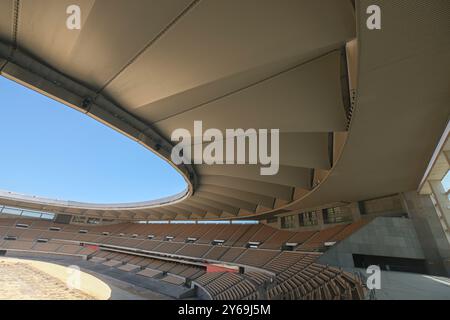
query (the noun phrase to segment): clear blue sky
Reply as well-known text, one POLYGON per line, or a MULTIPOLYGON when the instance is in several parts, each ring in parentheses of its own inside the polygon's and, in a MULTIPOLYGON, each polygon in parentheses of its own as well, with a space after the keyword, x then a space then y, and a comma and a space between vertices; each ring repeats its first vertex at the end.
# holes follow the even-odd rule
POLYGON ((184 190, 186 186, 184 179, 169 165, 145 148, 110 128, 77 111, 0 76, 0 189, 31 195, 67 200, 100 203, 110 203, 144 201, 172 195, 184 190))
POLYGON ((448 171, 442 182, 443 185, 446 192, 449 188, 450 190, 450 171, 448 171))

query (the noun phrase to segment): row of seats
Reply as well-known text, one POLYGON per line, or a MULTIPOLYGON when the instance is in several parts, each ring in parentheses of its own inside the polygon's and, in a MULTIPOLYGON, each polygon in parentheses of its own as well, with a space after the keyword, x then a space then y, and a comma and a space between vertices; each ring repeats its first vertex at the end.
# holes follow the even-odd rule
MULTIPOLYGON (((311 251, 324 250, 324 243, 339 241, 350 235, 364 225, 367 221, 363 220, 350 224, 343 224, 317 231, 308 231, 296 232, 276 229, 263 224, 251 225, 241 225, 219 224, 215 225, 201 224, 145 224, 123 223, 111 225, 91 226, 62 225, 46 221, 31 219, 23 219, 17 220, 0 218, 0 234, 7 233, 11 236, 16 236, 26 239, 33 239, 38 237, 51 238, 55 236, 55 231, 49 231, 49 228, 60 228, 57 238, 61 239, 94 242, 98 240, 106 234, 123 238, 121 239, 108 239, 115 242, 109 244, 129 246, 126 239, 145 240, 152 236, 155 241, 171 240, 173 242, 183 243, 190 239, 197 244, 209 244, 216 240, 222 240, 224 246, 239 247, 245 247, 249 242, 260 243, 259 249, 279 249, 286 243, 297 243, 296 251, 311 251), (29 229, 13 229, 16 223, 28 225, 29 229), (81 229, 84 233, 79 233, 81 229)), ((177 245, 167 245, 167 250, 174 251, 177 245)))
POLYGON ((90 259, 95 262, 107 263, 113 261, 110 265, 111 267, 134 266, 137 268, 130 268, 129 271, 135 271, 148 269, 156 271, 160 271, 160 273, 154 273, 154 275, 160 274, 177 275, 176 280, 171 277, 165 280, 171 283, 183 284, 185 281, 180 281, 180 277, 184 279, 194 280, 205 274, 205 268, 200 266, 178 262, 156 259, 147 257, 137 256, 130 254, 99 250, 90 256, 90 259))
POLYGON ((18 240, 12 241, 4 240, 0 240, 0 249, 26 251, 35 251, 49 253, 64 254, 86 256, 93 253, 95 250, 88 247, 84 247, 77 244, 71 244, 57 240, 51 240, 47 242, 37 242, 33 240, 18 240))
POLYGON ((359 300, 364 299, 364 292, 361 280, 338 269, 313 263, 295 272, 293 272, 288 276, 278 277, 275 285, 268 290, 268 299, 309 300, 359 300))

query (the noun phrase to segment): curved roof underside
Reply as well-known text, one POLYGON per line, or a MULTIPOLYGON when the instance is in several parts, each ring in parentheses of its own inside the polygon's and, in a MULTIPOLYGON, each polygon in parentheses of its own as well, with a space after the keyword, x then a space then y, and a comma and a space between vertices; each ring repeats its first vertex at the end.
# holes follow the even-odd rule
POLYGON ((378 1, 383 11, 382 30, 370 31, 366 28, 366 9, 370 1, 356 1, 356 10, 350 1, 257 1, 162 1, 81 0, 82 28, 79 32, 65 28, 66 10, 71 0, 49 0, 33 1, 1 0, 0 5, 0 69, 2 74, 52 97, 117 129, 170 161, 172 130, 180 128, 192 129, 194 120, 203 120, 203 128, 280 128, 280 170, 276 176, 262 176, 255 165, 215 165, 175 166, 190 184, 187 193, 160 203, 105 207, 78 203, 49 201, 0 195, 1 203, 32 209, 126 219, 203 219, 264 217, 283 212, 329 204, 363 199, 416 189, 449 115, 450 51, 450 4, 447 0, 425 1, 378 1), (350 106, 347 67, 345 44, 356 37, 358 45, 357 89, 354 110, 350 106), (352 114, 350 126, 347 119, 352 114))

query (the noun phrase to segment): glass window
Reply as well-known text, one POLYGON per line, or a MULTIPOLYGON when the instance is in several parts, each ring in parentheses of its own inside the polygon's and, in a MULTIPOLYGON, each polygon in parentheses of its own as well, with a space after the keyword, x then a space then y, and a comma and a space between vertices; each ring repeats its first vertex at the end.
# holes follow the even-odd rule
POLYGON ((75 223, 85 223, 86 221, 86 217, 82 216, 75 216, 72 218, 72 222, 75 223))
POLYGON ((342 207, 333 207, 335 208, 331 208, 323 209, 323 215, 324 223, 327 224, 331 224, 343 222, 350 221, 351 219, 343 209, 342 207))
POLYGON ((39 218, 43 219, 50 220, 54 219, 55 214, 37 211, 30 211, 12 207, 0 206, 0 214, 11 215, 19 215, 24 217, 39 218))
POLYGON ((281 228, 284 229, 288 229, 295 228, 295 215, 293 215, 289 216, 281 217, 281 228))
POLYGON ((301 213, 299 213, 299 222, 300 226, 313 226, 318 224, 317 214, 315 211, 301 213))
POLYGON ((444 190, 447 194, 449 201, 450 199, 450 171, 449 169, 441 182, 443 186, 444 190))
POLYGON ((42 213, 41 218, 42 219, 49 220, 53 220, 54 218, 54 214, 46 213, 42 213))
POLYGON ((198 224, 230 224, 230 221, 228 220, 219 220, 215 221, 198 221, 198 224))
POLYGON ((87 223, 88 224, 99 224, 100 220, 101 219, 95 218, 88 218, 87 223))
POLYGON ((15 208, 8 207, 4 207, 3 211, 1 211, 5 214, 20 215, 21 215, 21 214, 23 210, 15 208))
POLYGON ((39 218, 40 218, 40 217, 42 213, 38 212, 28 211, 23 211, 22 216, 28 217, 39 218))
POLYGON ((194 220, 175 220, 170 222, 173 224, 194 224, 197 222, 194 220))
POLYGON ((256 220, 235 220, 230 222, 233 224, 257 224, 260 222, 256 220))

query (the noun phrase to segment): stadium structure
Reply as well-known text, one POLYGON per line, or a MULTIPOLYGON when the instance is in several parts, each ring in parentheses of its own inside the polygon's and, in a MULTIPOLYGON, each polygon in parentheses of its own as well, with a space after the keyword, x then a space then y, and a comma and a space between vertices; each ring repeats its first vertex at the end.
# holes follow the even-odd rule
MULTIPOLYGON (((230 0, 147 0, 0 0, 0 71, 1 75, 77 110, 117 130, 161 157, 183 176, 188 186, 185 192, 167 198, 138 203, 97 204, 49 199, 6 192, 0 193, 0 283, 14 282, 13 272, 21 272, 23 279, 43 283, 49 269, 77 264, 87 276, 97 276, 102 293, 88 288, 71 292, 70 299, 125 297, 156 299, 254 300, 305 299, 400 299, 417 298, 450 299, 450 195, 441 182, 449 171, 450 157, 450 4, 449 0, 230 0), (259 164, 178 164, 173 161, 171 133, 178 128, 192 129, 196 120, 201 120, 205 128, 279 129, 279 173, 262 176, 259 164), (69 28, 67 19, 73 4, 81 10, 80 28, 69 28), (123 288, 135 288, 140 294, 125 294, 123 288), (413 283, 422 289, 416 292, 407 285, 413 283)), ((54 298, 62 288, 56 281, 49 292, 37 286, 38 298, 54 298)))

